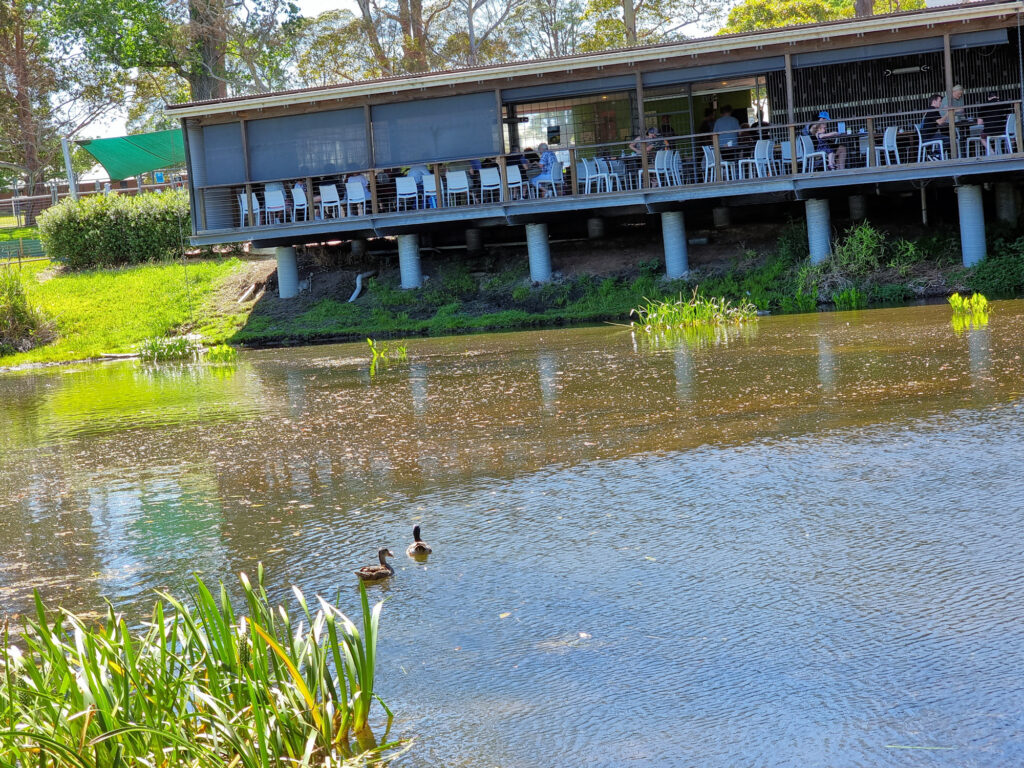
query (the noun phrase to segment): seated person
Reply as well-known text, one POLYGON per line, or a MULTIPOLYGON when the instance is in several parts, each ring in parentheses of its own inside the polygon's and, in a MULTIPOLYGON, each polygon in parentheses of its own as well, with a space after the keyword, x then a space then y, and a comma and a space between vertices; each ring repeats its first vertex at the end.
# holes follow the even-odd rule
POLYGON ((542 187, 540 182, 549 182, 560 183, 561 179, 554 179, 552 175, 553 168, 557 161, 555 153, 551 151, 546 143, 542 143, 537 147, 540 153, 538 164, 540 172, 531 178, 531 184, 540 192, 543 197, 546 193, 546 187, 542 187))
POLYGON ((828 122, 830 117, 827 111, 819 112, 818 121, 810 126, 810 134, 815 146, 815 151, 825 152, 829 170, 844 169, 847 152, 846 146, 835 141, 841 134, 837 131, 828 131, 828 122))
POLYGON ((368 201, 371 196, 368 178, 362 173, 357 173, 355 174, 351 174, 346 178, 346 182, 359 182, 363 188, 365 197, 368 201))
MULTIPOLYGON (((938 94, 933 94, 929 100, 930 108, 925 114, 919 126, 921 139, 922 142, 941 140, 948 157, 949 151, 948 114, 941 112, 942 97, 938 94)), ((937 153, 929 153, 929 160, 938 157, 937 153)))
POLYGON ((540 156, 532 147, 527 147, 523 152, 523 156, 526 164, 524 170, 528 171, 537 168, 539 165, 540 156))
POLYGON ((954 111, 954 118, 956 123, 961 123, 966 121, 967 117, 964 105, 964 93, 963 86, 955 83, 949 95, 943 96, 940 108, 944 116, 948 117, 948 109, 952 108, 954 111))
POLYGON ((412 177, 415 181, 418 189, 422 192, 422 180, 424 175, 431 172, 425 164, 419 163, 410 166, 406 172, 406 176, 412 177))
POLYGON ((658 130, 652 127, 647 130, 646 137, 642 136, 638 136, 627 146, 637 155, 642 155, 642 152, 646 152, 649 164, 653 166, 657 151, 669 149, 668 142, 660 137, 658 130))
POLYGON ((979 135, 984 139, 1005 134, 1006 122, 1009 111, 1007 105, 999 104, 999 96, 993 92, 987 96, 985 104, 978 109, 975 125, 971 126, 971 135, 979 135))

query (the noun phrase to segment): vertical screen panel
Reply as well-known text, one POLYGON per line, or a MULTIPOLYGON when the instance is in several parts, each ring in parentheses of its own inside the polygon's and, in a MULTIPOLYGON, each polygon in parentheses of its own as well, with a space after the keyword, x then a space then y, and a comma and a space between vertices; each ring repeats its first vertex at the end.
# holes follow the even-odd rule
POLYGON ((324 175, 366 169, 370 165, 364 113, 362 107, 248 121, 247 143, 252 181, 264 181, 324 175))
POLYGON ((372 107, 373 136, 375 164, 379 167, 403 165, 416 162, 427 162, 458 158, 483 157, 501 152, 501 134, 496 98, 492 92, 381 105, 372 107))
POLYGON ((242 146, 241 123, 232 123, 204 126, 203 131, 203 147, 207 179, 206 183, 210 185, 245 183, 245 167, 242 146))

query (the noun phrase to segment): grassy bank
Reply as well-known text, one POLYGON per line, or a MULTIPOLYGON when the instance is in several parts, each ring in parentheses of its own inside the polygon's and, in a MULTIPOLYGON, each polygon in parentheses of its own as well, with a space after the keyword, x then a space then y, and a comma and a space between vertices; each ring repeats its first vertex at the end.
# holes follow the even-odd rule
POLYGON ((31 304, 38 307, 56 323, 57 339, 52 343, 24 353, 0 357, 0 367, 31 363, 78 360, 110 353, 132 352, 145 338, 187 331, 199 332, 209 344, 225 341, 244 324, 249 307, 235 304, 236 291, 228 290, 229 296, 221 295, 244 272, 246 265, 237 259, 197 261, 184 266, 179 262, 146 265, 127 268, 65 273, 57 271, 49 262, 35 262, 24 265, 19 271, 31 304))

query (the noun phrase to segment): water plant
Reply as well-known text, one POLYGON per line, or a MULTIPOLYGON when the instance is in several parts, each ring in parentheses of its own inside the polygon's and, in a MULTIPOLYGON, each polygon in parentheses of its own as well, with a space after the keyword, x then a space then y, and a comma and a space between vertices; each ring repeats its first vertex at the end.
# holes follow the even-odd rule
POLYGON ((172 361, 196 361, 205 353, 198 337, 184 336, 176 336, 168 338, 154 337, 144 339, 139 345, 139 355, 145 361, 153 363, 172 361))
POLYGON ((219 364, 232 363, 236 361, 238 356, 238 351, 233 347, 224 343, 211 347, 206 352, 206 358, 209 363, 219 364))
POLYGON ((987 325, 989 317, 989 304, 985 296, 977 292, 968 297, 962 296, 958 293, 954 293, 948 300, 953 312, 952 323, 954 329, 958 334, 971 327, 978 327, 987 325))
POLYGON ((19 274, 9 267, 0 267, 0 356, 27 351, 39 345, 47 343, 55 337, 55 326, 41 310, 29 304, 25 289, 19 274))
POLYGON ((676 299, 653 300, 645 298, 644 304, 631 310, 630 315, 638 319, 631 322, 631 326, 640 327, 649 332, 698 326, 737 325, 757 319, 757 309, 751 302, 743 301, 734 304, 727 299, 718 297, 707 297, 700 294, 699 288, 694 288, 693 295, 687 300, 680 294, 676 299))
POLYGON ((868 303, 868 297, 866 293, 855 287, 850 287, 832 294, 832 300, 835 305, 837 311, 854 310, 862 309, 866 307, 868 303))
POLYGON ((400 361, 405 361, 407 358, 407 346, 403 343, 399 343, 393 344, 387 341, 378 342, 371 338, 367 338, 372 357, 370 367, 371 376, 376 375, 377 367, 382 366, 387 367, 391 362, 400 361))
MULTIPOLYGON (((259 566, 255 585, 243 574, 239 575, 246 603, 239 613, 221 582, 218 597, 197 576, 196 589, 187 603, 161 591, 149 621, 134 631, 109 605, 103 625, 95 627, 68 611, 48 611, 36 593, 34 617, 27 618, 19 637, 5 622, 0 649, 0 765, 117 768, 135 765, 168 768, 276 768, 286 766, 340 766, 353 756, 350 734, 361 744, 373 744, 368 721, 374 693, 374 680, 381 602, 370 608, 365 588, 361 584, 362 630, 333 604, 319 597, 320 608, 313 614, 299 588, 292 588, 302 612, 296 624, 283 606, 273 607, 265 591, 263 567, 259 566)), ((386 744, 370 748, 376 755, 394 745, 386 744)))

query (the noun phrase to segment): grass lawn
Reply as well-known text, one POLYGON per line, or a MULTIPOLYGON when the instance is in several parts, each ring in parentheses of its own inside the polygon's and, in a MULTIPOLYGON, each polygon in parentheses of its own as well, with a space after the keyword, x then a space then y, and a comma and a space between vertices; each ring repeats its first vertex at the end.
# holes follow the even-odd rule
MULTIPOLYGON (((37 227, 5 227, 0 221, 0 242, 22 239, 38 239, 39 236, 37 227)), ((12 223, 14 219, 9 219, 12 223)))
POLYGON ((57 322, 58 338, 54 343, 20 354, 0 358, 0 367, 36 362, 68 361, 98 356, 104 353, 132 352, 143 339, 187 331, 200 332, 208 343, 222 343, 244 323, 252 304, 238 305, 233 284, 248 267, 244 262, 233 258, 193 262, 184 267, 180 262, 145 265, 125 268, 54 274, 50 262, 26 263, 20 271, 30 301, 57 322))

